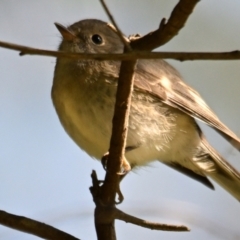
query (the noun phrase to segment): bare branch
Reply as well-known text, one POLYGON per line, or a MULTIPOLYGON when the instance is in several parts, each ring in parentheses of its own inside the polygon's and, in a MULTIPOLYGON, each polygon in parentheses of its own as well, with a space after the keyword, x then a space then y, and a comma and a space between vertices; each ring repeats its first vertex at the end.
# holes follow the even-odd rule
MULTIPOLYGON (((114 205, 116 193, 119 188, 119 184, 120 178, 119 174, 121 172, 121 168, 125 159, 124 157, 125 151, 126 140, 128 128, 127 129, 131 102, 131 94, 133 90, 133 82, 134 71, 137 60, 133 60, 131 61, 123 61, 121 65, 120 70, 118 82, 118 86, 116 96, 116 100, 114 110, 114 114, 112 122, 112 135, 110 141, 110 146, 108 159, 107 164, 107 171, 104 183, 102 187, 101 198, 103 204, 114 205)), ((117 25, 107 6, 104 1, 105 0, 100 0, 104 9, 112 22, 115 28, 114 29, 124 44, 124 53, 132 50, 129 44, 124 37, 121 31, 117 25)))
POLYGON ((124 159, 126 140, 127 134, 128 118, 130 110, 131 100, 131 93, 133 89, 133 78, 136 61, 123 61, 120 68, 120 72, 118 82, 118 86, 116 96, 115 108, 114 112, 112 130, 112 134, 110 142, 110 147, 108 160, 107 165, 107 171, 102 191, 102 198, 106 202, 111 202, 115 200, 115 196, 119 181, 120 177, 118 173, 121 171, 121 167, 123 163, 124 159))
POLYGON ((130 223, 143 227, 148 228, 154 230, 171 231, 175 231, 180 232, 191 231, 186 226, 180 225, 174 225, 162 224, 154 222, 151 222, 141 219, 135 217, 125 213, 116 208, 115 217, 117 219, 130 223))
MULTIPOLYGON (((95 201, 96 205, 95 214, 95 224, 98 228, 97 232, 103 235, 97 239, 116 239, 114 227, 114 219, 112 214, 112 210, 115 206, 115 197, 119 182, 119 173, 123 162, 127 132, 127 125, 131 100, 131 94, 133 87, 133 79, 135 66, 137 61, 135 56, 134 60, 120 59, 124 60, 121 65, 119 76, 118 85, 113 122, 112 134, 110 146, 108 166, 104 184, 100 189, 100 201, 95 201), (105 214, 103 219, 101 214, 105 214)), ((141 38, 132 41, 130 44, 133 50, 151 50, 158 46, 162 45, 174 37, 183 26, 198 0, 180 0, 172 13, 168 23, 165 24, 165 20, 162 20, 159 29, 141 38)), ((28 232, 47 239, 77 239, 73 237, 49 226, 27 218, 11 215, 9 222, 5 221, 4 225, 28 232), (55 230, 59 237, 54 236, 55 230), (61 234, 66 234, 63 238, 61 234)), ((36 49, 25 47, 22 50, 21 46, 17 45, 0 42, 0 46, 11 49, 21 51, 20 55, 31 54, 60 57, 72 57, 80 59, 79 54, 74 54, 36 49)), ((147 222, 122 213, 118 213, 118 219, 124 219, 130 222, 146 227, 157 229, 161 227, 167 230, 174 226, 156 224, 147 222)), ((105 10, 113 23, 119 36, 125 45, 124 55, 126 51, 130 50, 129 45, 119 29, 103 0, 101 0, 105 10)), ((2 211, 1 214, 3 218, 10 215, 2 211)), ((100 59, 99 55, 91 56, 93 59, 100 59)), ((135 52, 130 54, 144 54, 135 52)), ((180 229, 185 226, 176 226, 180 229)), ((105 54, 102 59, 107 59, 105 54)), ((84 58, 90 58, 90 54, 84 58)), ((178 59, 183 60, 180 56, 178 59)))
POLYGON ((146 221, 135 217, 125 213, 121 211, 114 206, 104 205, 99 199, 99 195, 101 191, 101 187, 99 185, 99 181, 97 175, 94 170, 91 175, 92 179, 93 186, 89 188, 92 194, 93 199, 97 207, 95 210, 95 221, 97 232, 99 239, 116 239, 114 228, 113 229, 114 223, 114 219, 122 220, 123 221, 154 230, 171 231, 190 231, 186 226, 180 225, 173 225, 163 224, 152 222, 146 221), (111 237, 108 236, 113 236, 111 237))
POLYGON ((198 60, 240 60, 240 51, 238 50, 233 51, 229 52, 152 52, 142 51, 137 52, 137 51, 119 54, 111 54, 113 53, 105 54, 100 54, 78 53, 74 53, 59 51, 46 50, 34 48, 16 44, 0 41, 0 47, 1 47, 13 50, 20 51, 22 55, 38 55, 51 57, 55 57, 62 58, 60 57, 69 58, 84 59, 107 60, 124 60, 147 59, 173 59, 181 61, 198 60))
POLYGON ((55 239, 62 240, 79 240, 79 239, 69 234, 55 228, 44 223, 39 222, 35 220, 21 216, 14 215, 1 210, 0 211, 0 224, 14 229, 17 230, 31 234, 42 238, 51 240, 55 239))
POLYGON ((95 227, 98 239, 99 240, 103 240, 107 239, 112 240, 116 240, 116 234, 114 224, 114 205, 107 205, 103 203, 101 198, 100 197, 101 193, 101 189, 100 185, 101 181, 98 180, 97 175, 95 171, 93 171, 91 175, 92 181, 92 185, 90 188, 91 193, 93 197, 93 200, 96 206, 94 214, 95 220, 95 227))
POLYGON ((131 43, 132 48, 136 50, 152 50, 162 45, 163 45, 169 41, 182 29, 188 18, 192 12, 195 6, 200 0, 180 0, 178 4, 177 4, 172 12, 167 24, 165 19, 162 19, 158 29, 140 38, 135 39, 131 43))
MULTIPOLYGON (((119 182, 119 177, 117 173, 120 172, 121 167, 123 163, 127 130, 129 111, 131 103, 131 94, 133 87, 133 78, 136 61, 123 61, 121 65, 119 76, 113 121, 112 134, 110 144, 109 156, 109 160, 107 163, 107 171, 104 184, 102 188, 102 199, 105 204, 114 203, 115 196, 117 187, 117 182, 119 182)), ((169 32, 171 33, 171 38, 167 35, 167 39, 171 39, 178 32, 192 11, 193 8, 196 4, 196 0, 181 0, 175 8, 171 16, 168 24, 164 27, 160 27, 160 33, 166 31, 163 35, 169 32), (181 19, 183 19, 181 23, 175 24, 174 30, 169 31, 163 29, 171 28, 176 19, 175 14, 181 19), (184 11, 185 7, 186 7, 187 11, 184 11), (188 4, 187 8, 185 5, 188 4)), ((140 50, 144 50, 148 49, 148 47, 142 46, 140 50)), ((162 38, 158 39, 160 45, 162 43, 162 38)), ((168 40, 164 40, 165 42, 168 40)))
MULTIPOLYGON (((107 164, 107 170, 104 183, 100 192, 100 199, 101 205, 97 205, 95 211, 95 224, 98 237, 99 240, 106 239, 116 239, 114 224, 114 219, 112 218, 112 210, 115 205, 115 199, 116 193, 119 189, 119 182, 120 178, 119 173, 124 162, 126 162, 124 155, 128 128, 128 120, 131 102, 131 94, 133 89, 134 79, 134 72, 137 60, 129 60, 124 62, 123 60, 120 68, 114 113, 112 124, 112 137, 111 135, 109 154, 107 164), (104 214, 106 214, 107 222, 101 223, 104 214), (109 209, 105 209, 107 205, 109 209)), ((157 33, 158 37, 155 42, 155 46, 159 46, 171 39, 180 30, 196 3, 196 0, 189 1, 185 0, 181 0, 172 13, 169 23, 165 25, 163 21, 157 33), (172 29, 172 24, 176 18, 185 19, 181 21, 172 29), (179 13, 179 7, 184 9, 184 5, 188 10, 187 13, 183 11, 179 13), (186 3, 190 5, 190 7, 186 7, 186 3)), ((147 44, 140 47, 134 46, 133 42, 137 43, 138 39, 130 43, 133 50, 151 50, 147 44)), ((120 30, 116 27, 119 36, 122 36, 120 30)), ((111 18, 111 15, 105 4, 104 6, 111 18)), ((130 51, 126 46, 123 53, 130 51)))

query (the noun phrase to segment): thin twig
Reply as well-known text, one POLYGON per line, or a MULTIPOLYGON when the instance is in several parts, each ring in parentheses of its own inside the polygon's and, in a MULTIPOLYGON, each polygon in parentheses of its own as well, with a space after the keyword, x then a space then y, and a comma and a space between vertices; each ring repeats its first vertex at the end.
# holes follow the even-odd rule
POLYGON ((140 226, 154 230, 171 231, 183 232, 190 231, 190 229, 183 225, 172 225, 164 224, 153 222, 148 221, 138 218, 135 217, 125 213, 116 208, 115 217, 117 219, 124 221, 128 223, 132 223, 132 224, 140 226))
POLYGON ((107 15, 114 26, 115 28, 115 30, 117 34, 121 40, 125 47, 128 51, 131 51, 131 47, 129 43, 122 33, 115 20, 108 8, 104 0, 100 0, 101 3, 107 15))
POLYGON ((14 229, 17 230, 31 234, 42 238, 51 240, 55 239, 62 240, 79 240, 79 239, 69 234, 44 223, 39 222, 35 220, 21 216, 14 215, 1 210, 0 211, 0 224, 14 229))
POLYGON ((144 51, 123 53, 115 54, 111 53, 107 54, 78 53, 72 53, 68 52, 47 50, 34 48, 16 44, 0 41, 0 47, 18 51, 22 53, 21 55, 36 55, 62 58, 60 57, 69 58, 84 59, 107 60, 124 60, 147 59, 173 59, 181 61, 198 60, 240 60, 240 51, 238 50, 233 51, 229 52, 150 52, 144 51))

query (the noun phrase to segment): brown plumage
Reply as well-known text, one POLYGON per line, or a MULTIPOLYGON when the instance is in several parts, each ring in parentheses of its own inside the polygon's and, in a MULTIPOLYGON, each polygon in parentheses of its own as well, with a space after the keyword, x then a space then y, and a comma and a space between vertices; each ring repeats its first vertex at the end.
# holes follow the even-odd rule
MULTIPOLYGON (((210 177, 240 201, 240 174, 224 160, 207 142, 195 120, 199 119, 213 128, 217 131, 236 148, 240 151, 240 139, 221 122, 196 91, 184 83, 179 73, 171 66, 163 60, 138 60, 135 75, 135 82, 129 121, 126 154, 126 158, 132 167, 145 165, 152 161, 157 160, 213 189, 214 187, 207 177, 210 177)), ((56 64, 52 92, 53 102, 62 125, 71 138, 85 151, 92 157, 99 159, 108 151, 116 89, 117 85, 120 63, 119 61, 78 60, 74 59, 59 58, 56 64)), ((90 19, 78 22, 66 28, 58 24, 55 24, 64 38, 59 48, 63 51, 93 53, 123 53, 123 44, 111 27, 106 23, 98 20, 90 19)))

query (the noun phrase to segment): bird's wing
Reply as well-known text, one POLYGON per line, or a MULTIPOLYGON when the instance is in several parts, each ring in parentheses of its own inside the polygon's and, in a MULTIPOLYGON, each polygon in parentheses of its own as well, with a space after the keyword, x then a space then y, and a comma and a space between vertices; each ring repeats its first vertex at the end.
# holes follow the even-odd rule
POLYGON ((175 108, 177 108, 191 116, 204 122, 215 129, 217 131, 231 144, 237 149, 240 150, 240 139, 229 129, 222 123, 214 113, 203 100, 199 94, 194 90, 182 81, 182 79, 178 72, 166 62, 162 60, 139 60, 136 70, 135 85, 138 90, 147 92, 161 99, 161 101, 175 108))
POLYGON ((183 166, 175 162, 161 162, 164 164, 189 177, 201 183, 211 189, 214 190, 214 186, 213 185, 210 181, 206 176, 202 174, 202 175, 195 172, 190 169, 186 168, 183 166))

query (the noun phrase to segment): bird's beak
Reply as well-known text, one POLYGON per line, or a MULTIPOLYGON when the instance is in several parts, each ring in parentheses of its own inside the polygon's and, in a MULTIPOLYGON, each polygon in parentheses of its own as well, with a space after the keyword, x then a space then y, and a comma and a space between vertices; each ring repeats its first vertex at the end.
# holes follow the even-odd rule
POLYGON ((54 23, 57 28, 61 34, 64 40, 68 41, 72 41, 72 40, 76 39, 76 35, 69 30, 65 27, 62 25, 58 23, 54 23))

